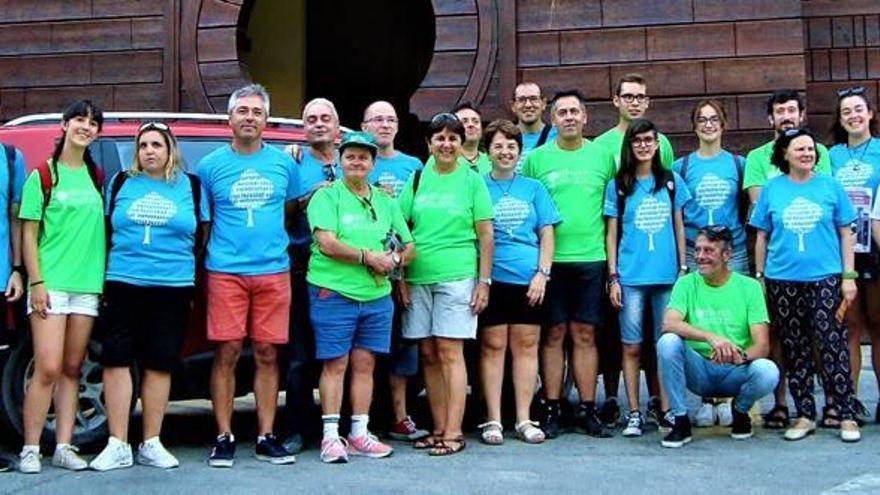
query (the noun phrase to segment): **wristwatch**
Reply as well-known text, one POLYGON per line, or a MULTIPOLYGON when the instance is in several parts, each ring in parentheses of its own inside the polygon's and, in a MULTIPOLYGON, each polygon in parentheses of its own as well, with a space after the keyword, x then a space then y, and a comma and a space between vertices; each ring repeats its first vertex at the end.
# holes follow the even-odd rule
POLYGON ((549 281, 551 277, 551 268, 549 267, 539 267, 538 272, 542 274, 549 281))
POLYGON ((480 277, 478 280, 479 283, 482 283, 488 286, 491 286, 492 284, 492 279, 489 277, 485 277, 487 278, 480 277))

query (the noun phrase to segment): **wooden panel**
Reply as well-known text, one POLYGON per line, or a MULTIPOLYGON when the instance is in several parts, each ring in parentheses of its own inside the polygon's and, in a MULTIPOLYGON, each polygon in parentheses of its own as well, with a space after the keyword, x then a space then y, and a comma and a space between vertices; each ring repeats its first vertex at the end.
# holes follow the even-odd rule
POLYGON ((706 66, 707 91, 711 94, 772 91, 781 88, 804 89, 806 83, 804 71, 804 61, 802 55, 791 55, 782 57, 767 57, 746 59, 707 61, 706 66))
POLYGON ((146 109, 160 109, 167 106, 164 95, 164 88, 162 84, 128 84, 124 85, 118 85, 113 87, 113 109, 116 111, 142 111, 146 109))
POLYGON ((646 64, 631 64, 611 66, 610 81, 612 86, 616 85, 616 81, 625 74, 633 72, 639 73, 646 78, 648 94, 653 97, 691 95, 705 94, 705 83, 704 64, 700 61, 687 61, 646 64))
POLYGON ((832 19, 832 43, 834 47, 846 47, 853 46, 853 23, 851 17, 839 17, 832 19))
POLYGON ((37 2, 32 2, 16 0, 0 0, 0 10, 4 22, 40 21, 45 20, 67 20, 87 17, 91 16, 91 6, 89 2, 82 1, 53 0, 37 2))
POLYGON ((737 96, 736 100, 738 124, 738 129, 770 129, 766 107, 766 103, 769 98, 770 94, 763 94, 761 95, 745 95, 737 96))
MULTIPOLYGON (((127 19, 115 19, 94 21, 61 23, 53 25, 52 34, 53 50, 57 52, 78 51, 116 50, 131 48, 131 21, 127 19)), ((153 19, 153 22, 159 23, 158 19, 153 19)))
POLYGON ((848 54, 849 62, 849 71, 850 79, 857 80, 867 78, 867 71, 866 52, 864 48, 855 48, 849 50, 848 54))
POLYGON ((864 86, 867 90, 867 95, 870 101, 876 101, 876 89, 874 84, 864 84, 853 81, 845 81, 841 82, 819 83, 810 83, 808 86, 808 111, 811 115, 816 114, 834 114, 838 100, 836 93, 837 90, 857 85, 864 86))
POLYGON ((734 29, 733 24, 711 24, 707 25, 694 25, 648 28, 647 37, 648 59, 655 60, 720 57, 734 55, 735 46, 734 41, 734 29))
MULTIPOLYGON (((602 19, 601 0, 558 0, 549 3, 545 0, 516 0, 517 12, 517 30, 521 32, 569 29, 581 29, 601 26, 602 19)), ((512 2, 515 0, 507 0, 503 3, 512 2)))
POLYGON ((584 133, 590 137, 594 137, 606 131, 617 124, 619 116, 617 109, 609 102, 596 102, 587 104, 587 111, 588 121, 584 133))
POLYGON ((880 45, 880 16, 865 16, 865 44, 868 46, 873 46, 880 45))
POLYGON ((843 49, 841 50, 831 50, 830 54, 831 68, 831 80, 849 80, 849 73, 848 66, 849 66, 847 50, 843 49))
POLYGON ((198 31, 197 50, 198 62, 210 62, 232 60, 237 59, 236 34, 236 28, 219 28, 215 29, 202 29, 198 31))
POLYGON ((97 17, 112 17, 135 16, 160 15, 163 13, 165 0, 91 0, 92 6, 92 16, 97 17))
POLYGON ((868 78, 880 78, 880 48, 870 48, 866 50, 868 78))
POLYGON ((477 10, 475 0, 432 0, 435 15, 439 16, 442 15, 469 14, 476 14, 477 10))
POLYGON ((478 20, 476 16, 464 16, 462 17, 440 17, 436 19, 436 32, 435 51, 452 50, 472 50, 477 48, 477 38, 478 20))
POLYGON ((544 94, 549 98, 558 91, 573 89, 579 89, 587 98, 598 99, 610 99, 611 95, 609 75, 609 69, 605 67, 557 67, 553 68, 525 69, 520 72, 519 80, 533 81, 542 87, 544 94))
POLYGON ((526 33, 518 35, 517 44, 518 47, 517 64, 520 67, 558 65, 560 61, 559 33, 555 32, 548 32, 546 33, 526 33))
POLYGON ((7 120, 25 113, 25 93, 23 90, 11 89, 4 89, 0 88, 0 120, 7 120))
POLYGON ((456 86, 460 87, 466 85, 469 79, 474 62, 475 56, 473 52, 442 52, 435 53, 432 60, 426 76, 422 82, 421 87, 456 86))
POLYGON ((804 47, 802 20, 780 20, 757 22, 736 23, 736 54, 741 56, 760 55, 770 55, 788 53, 803 53, 804 47))
POLYGON ((801 12, 801 0, 775 0, 771 1, 761 0, 698 0, 693 3, 695 22, 780 18, 791 17, 799 17, 801 12))
POLYGON ((166 34, 164 27, 165 22, 164 19, 146 18, 142 19, 132 19, 131 26, 132 47, 137 49, 156 48, 162 47, 164 43, 166 34))
POLYGON ((51 40, 52 30, 50 24, 23 24, 21 25, 3 25, 0 29, 0 55, 19 55, 39 53, 46 53, 52 49, 51 40))
MULTIPOLYGON (((692 132, 691 114, 697 103, 705 98, 701 96, 693 96, 688 98, 660 99, 652 99, 650 108, 646 116, 657 124, 662 133, 688 133, 692 132)), ((735 125, 737 121, 736 103, 734 97, 721 97, 717 98, 728 111, 729 115, 729 121, 735 125)))
POLYGON ((209 27, 213 27, 236 26, 240 15, 241 7, 222 0, 202 0, 202 6, 199 17, 198 28, 209 27))
POLYGON ((450 111, 457 102, 463 91, 463 88, 421 88, 410 98, 410 111, 418 116, 422 120, 430 119, 435 113, 446 111, 450 111))
POLYGON ((876 14, 880 13, 880 3, 875 0, 810 0, 803 2, 803 16, 806 17, 854 15, 867 14, 876 14))
POLYGON ((79 99, 88 98, 96 102, 106 110, 113 110, 113 100, 112 87, 108 86, 89 85, 85 86, 74 86, 51 88, 40 88, 30 89, 26 91, 24 113, 36 113, 50 111, 59 111, 79 99))
POLYGON ((693 18, 692 0, 605 0, 602 4, 604 26, 639 25, 650 25, 692 22, 693 18))
POLYGON ((645 31, 640 28, 632 29, 609 29, 585 31, 567 32, 560 33, 560 58, 562 64, 595 63, 638 61, 646 60, 645 31))
POLYGON ((4 74, 0 82, 1 87, 28 87, 88 84, 90 80, 90 57, 86 55, 53 55, 49 56, 0 58, 0 74, 4 74))
POLYGON ((812 76, 811 80, 816 81, 826 81, 831 79, 831 66, 829 50, 812 50, 810 56, 811 60, 812 76))
POLYGON ((148 51, 96 54, 92 55, 92 83, 125 83, 162 82, 163 62, 161 50, 152 50, 148 51))
POLYGON ((827 18, 818 18, 808 20, 809 32, 809 48, 830 48, 832 44, 831 19, 827 18))
POLYGON ((854 46, 865 46, 864 17, 858 16, 852 18, 853 22, 853 42, 854 46))

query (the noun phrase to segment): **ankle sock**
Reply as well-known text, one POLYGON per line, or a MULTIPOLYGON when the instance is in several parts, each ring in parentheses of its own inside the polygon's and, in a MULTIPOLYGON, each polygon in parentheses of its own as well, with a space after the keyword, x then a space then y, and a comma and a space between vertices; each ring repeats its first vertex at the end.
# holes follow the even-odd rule
POLYGON ((338 428, 339 424, 340 416, 339 414, 331 414, 329 415, 322 415, 323 429, 323 437, 326 439, 335 439, 339 438, 338 428))
POLYGON ((359 415, 351 415, 351 436, 356 438, 364 436, 368 434, 368 429, 369 415, 365 414, 359 415))

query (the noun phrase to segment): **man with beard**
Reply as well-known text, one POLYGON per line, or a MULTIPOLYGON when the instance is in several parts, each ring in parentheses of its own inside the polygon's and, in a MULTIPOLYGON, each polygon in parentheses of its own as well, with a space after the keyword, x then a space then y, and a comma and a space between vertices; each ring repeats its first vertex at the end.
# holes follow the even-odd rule
POLYGON ((531 82, 523 82, 516 86, 511 103, 511 110, 516 115, 518 127, 522 134, 522 149, 516 171, 520 172, 529 151, 541 146, 557 137, 557 128, 544 122, 543 117, 547 102, 538 84, 531 82))

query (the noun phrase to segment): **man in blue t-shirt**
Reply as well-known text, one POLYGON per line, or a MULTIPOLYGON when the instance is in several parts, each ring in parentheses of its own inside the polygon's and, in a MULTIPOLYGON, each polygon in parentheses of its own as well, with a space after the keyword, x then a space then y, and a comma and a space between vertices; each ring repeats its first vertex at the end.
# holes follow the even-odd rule
POLYGON ((522 82, 515 87, 511 103, 511 110, 516 115, 518 127, 522 134, 522 149, 517 166, 516 173, 520 172, 527 156, 530 151, 542 145, 555 139, 558 131, 551 124, 545 123, 543 118, 547 103, 546 97, 542 96, 542 91, 539 85, 533 82, 522 82))
MULTIPOLYGON (((369 133, 375 138, 378 148, 374 167, 368 178, 369 182, 377 185, 394 198, 398 197, 404 185, 411 175, 422 168, 422 163, 416 158, 394 149, 394 141, 399 129, 399 119, 393 106, 387 101, 377 101, 372 103, 364 110, 362 130, 369 133)), ((399 311, 395 311, 393 334, 395 338, 392 347, 389 365, 389 381, 394 420, 389 436, 397 440, 414 441, 428 436, 429 432, 418 428, 407 412, 407 382, 410 377, 417 376, 419 365, 418 347, 416 343, 399 339, 400 331, 399 311)), ((398 309, 401 305, 397 304, 394 308, 398 309)))
POLYGON ((320 438, 320 431, 309 427, 319 425, 320 411, 314 403, 313 391, 318 385, 320 367, 315 358, 314 335, 310 319, 308 288, 306 277, 312 240, 311 230, 305 212, 314 191, 330 185, 337 179, 342 177, 336 145, 340 127, 338 114, 334 104, 325 98, 315 98, 306 103, 301 114, 308 147, 293 146, 291 151, 299 173, 301 190, 304 194, 299 200, 291 227, 289 252, 291 263, 291 307, 288 345, 286 350, 287 364, 284 379, 286 395, 284 414, 287 431, 284 447, 294 453, 298 453, 308 441, 320 438))
POLYGON ((246 336, 252 343, 255 365, 254 386, 257 410, 258 434, 255 452, 257 459, 275 464, 287 464, 295 461, 294 456, 282 446, 273 433, 278 391, 279 372, 276 345, 287 344, 290 294, 288 235, 285 229, 286 216, 301 195, 299 172, 289 155, 274 147, 264 144, 262 134, 266 126, 270 107, 269 96, 261 85, 253 84, 234 91, 228 102, 229 125, 233 134, 232 142, 205 156, 198 165, 197 172, 213 207, 213 223, 207 247, 207 337, 217 345, 211 375, 211 393, 218 433, 208 463, 213 467, 232 467, 234 460, 235 442, 231 427, 235 389, 235 370, 246 336))

